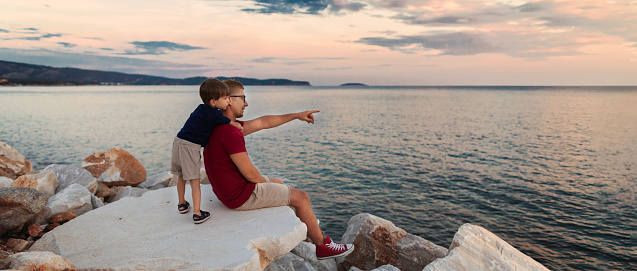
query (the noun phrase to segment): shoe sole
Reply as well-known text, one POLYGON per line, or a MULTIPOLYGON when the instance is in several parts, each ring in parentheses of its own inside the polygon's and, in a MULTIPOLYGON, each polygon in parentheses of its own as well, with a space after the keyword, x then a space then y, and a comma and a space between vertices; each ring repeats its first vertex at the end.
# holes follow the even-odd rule
POLYGON ((188 208, 184 210, 180 210, 179 213, 182 214, 188 213, 190 209, 190 205, 188 208))
POLYGON ((348 250, 347 251, 337 255, 328 256, 324 257, 317 257, 318 260, 333 259, 331 258, 343 257, 349 255, 354 250, 355 246, 353 244, 352 247, 348 250))
POLYGON ((194 221, 195 224, 199 224, 204 222, 211 218, 211 215, 207 216, 207 217, 200 220, 194 221))

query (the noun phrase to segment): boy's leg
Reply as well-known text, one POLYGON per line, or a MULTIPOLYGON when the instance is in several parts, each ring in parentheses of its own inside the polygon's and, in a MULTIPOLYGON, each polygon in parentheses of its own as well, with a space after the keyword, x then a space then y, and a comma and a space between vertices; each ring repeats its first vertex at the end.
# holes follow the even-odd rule
POLYGON ((199 179, 193 179, 189 181, 192 190, 193 208, 193 213, 197 215, 201 215, 200 207, 201 201, 201 196, 200 183, 199 179))
POLYGON ((295 188, 290 187, 290 205, 295 208, 297 217, 307 226, 308 235, 312 241, 316 245, 324 245, 324 239, 323 234, 318 224, 318 222, 312 209, 309 196, 306 192, 295 188))
POLYGON ((184 180, 182 175, 179 175, 178 177, 177 188, 179 203, 180 204, 184 204, 186 203, 185 198, 185 180, 184 180))

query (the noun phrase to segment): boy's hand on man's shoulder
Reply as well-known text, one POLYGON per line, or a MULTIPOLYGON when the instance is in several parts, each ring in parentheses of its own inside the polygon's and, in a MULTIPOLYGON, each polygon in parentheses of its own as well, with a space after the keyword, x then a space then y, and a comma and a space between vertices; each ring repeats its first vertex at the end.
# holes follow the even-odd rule
POLYGON ((243 126, 241 126, 238 122, 232 121, 231 120, 230 124, 238 129, 242 132, 243 132, 243 126))

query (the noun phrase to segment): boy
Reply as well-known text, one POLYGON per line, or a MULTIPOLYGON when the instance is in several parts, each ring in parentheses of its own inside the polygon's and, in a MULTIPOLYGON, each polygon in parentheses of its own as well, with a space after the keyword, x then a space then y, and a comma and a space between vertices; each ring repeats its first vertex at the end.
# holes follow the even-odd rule
POLYGON ((222 82, 213 78, 209 78, 200 85, 200 96, 203 102, 193 111, 181 130, 175 138, 173 143, 171 167, 171 173, 178 176, 177 188, 179 201, 178 210, 181 214, 187 213, 190 209, 190 205, 185 199, 185 189, 186 179, 190 182, 194 207, 193 214, 193 219, 195 224, 199 224, 204 222, 210 218, 210 213, 205 211, 200 210, 201 197, 200 184, 200 162, 201 158, 200 149, 208 143, 209 137, 216 126, 229 123, 242 131, 243 129, 241 125, 224 116, 220 110, 225 110, 230 102, 230 92, 228 87, 222 82))

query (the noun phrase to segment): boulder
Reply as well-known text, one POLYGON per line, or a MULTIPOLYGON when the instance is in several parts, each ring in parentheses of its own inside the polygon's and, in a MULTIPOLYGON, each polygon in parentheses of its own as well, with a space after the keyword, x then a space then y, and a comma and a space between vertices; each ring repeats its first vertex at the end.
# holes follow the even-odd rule
POLYGON ((0 236, 10 230, 21 227, 26 222, 30 220, 34 217, 44 208, 49 197, 45 194, 38 191, 32 188, 22 187, 11 187, 7 188, 0 188, 0 236))
POLYGON ((56 193, 58 193, 66 188, 72 184, 79 184, 87 188, 91 193, 95 194, 97 190, 98 183, 96 178, 89 172, 85 169, 70 165, 65 165, 53 164, 44 168, 41 172, 54 172, 57 177, 59 184, 58 188, 56 189, 56 193))
POLYGON ((509 270, 548 271, 548 269, 528 256, 522 253, 506 242, 484 228, 467 223, 461 226, 456 234, 455 234, 447 256, 436 260, 425 267, 422 271, 458 271, 469 270, 476 271, 499 270, 509 270))
POLYGON ((3 142, 0 142, 0 176, 8 177, 12 179, 15 179, 20 176, 32 171, 32 164, 25 157, 12 147, 3 142))
POLYGON ((99 181, 109 186, 135 186, 146 181, 146 171, 142 164, 133 156, 127 151, 120 148, 114 148, 104 152, 97 152, 85 158, 82 163, 82 167, 90 172, 99 181))
MULTIPOLYGON (((202 209, 211 212, 212 218, 203 224, 194 224, 191 213, 184 215, 178 213, 177 208, 178 201, 176 187, 172 187, 149 191, 141 197, 128 197, 82 215, 48 232, 31 247, 31 251, 49 251, 54 252, 73 262, 78 269, 138 270, 262 270, 272 261, 286 254, 300 243, 307 235, 306 227, 295 215, 291 208, 285 207, 269 208, 250 211, 237 211, 228 209, 215 197, 210 186, 202 186, 202 209)), ((190 189, 186 189, 186 198, 191 198, 190 189)))
POLYGON ((154 190, 156 189, 168 187, 170 183, 173 178, 173 174, 169 171, 167 171, 148 177, 146 181, 138 185, 139 187, 154 190))
POLYGON ((78 217, 77 215, 71 212, 61 212, 52 216, 48 219, 48 223, 53 224, 62 224, 67 222, 78 217))
POLYGON ((22 252, 11 255, 6 259, 11 263, 9 267, 10 269, 23 270, 43 270, 52 271, 77 270, 77 268, 68 260, 60 256, 50 252, 22 252))
POLYGON ((42 172, 35 174, 29 174, 23 175, 17 178, 11 185, 13 187, 28 187, 33 188, 37 190, 50 196, 54 195, 58 186, 58 180, 56 176, 53 172, 42 172))
POLYGON ((149 190, 137 187, 126 186, 124 187, 114 187, 114 188, 116 192, 115 196, 110 197, 107 203, 111 203, 119 200, 126 197, 139 197, 143 195, 145 193, 149 191, 149 190))
POLYGON ((0 188, 11 187, 11 185, 14 181, 13 179, 6 177, 0 176, 0 188))
POLYGON ((87 188, 79 184, 73 184, 68 187, 60 192, 49 198, 48 202, 46 206, 50 208, 53 215, 62 212, 72 212, 77 215, 81 215, 93 209, 92 206, 92 195, 87 188))
POLYGON ((408 233, 402 229, 397 227, 389 221, 370 214, 359 214, 348 220, 348 227, 342 239, 342 243, 353 243, 356 249, 344 259, 344 264, 347 268, 354 266, 363 270, 370 270, 388 264, 396 267, 401 270, 421 270, 428 264, 438 258, 444 257, 447 253, 447 249, 437 245, 420 237, 408 233))
MULTIPOLYGON (((267 266, 263 271, 317 271, 311 264, 307 262, 302 258, 292 253, 287 253, 280 258, 274 261, 267 266)), ((337 271, 335 268, 333 271, 337 271)))
POLYGON ((102 207, 105 205, 104 201, 100 198, 96 196, 91 194, 91 198, 92 208, 95 209, 102 207))
POLYGON ((302 242, 290 252, 298 256, 311 265, 315 269, 319 271, 333 271, 337 270, 337 266, 336 259, 332 259, 318 260, 316 257, 316 247, 314 244, 307 242, 302 242))

